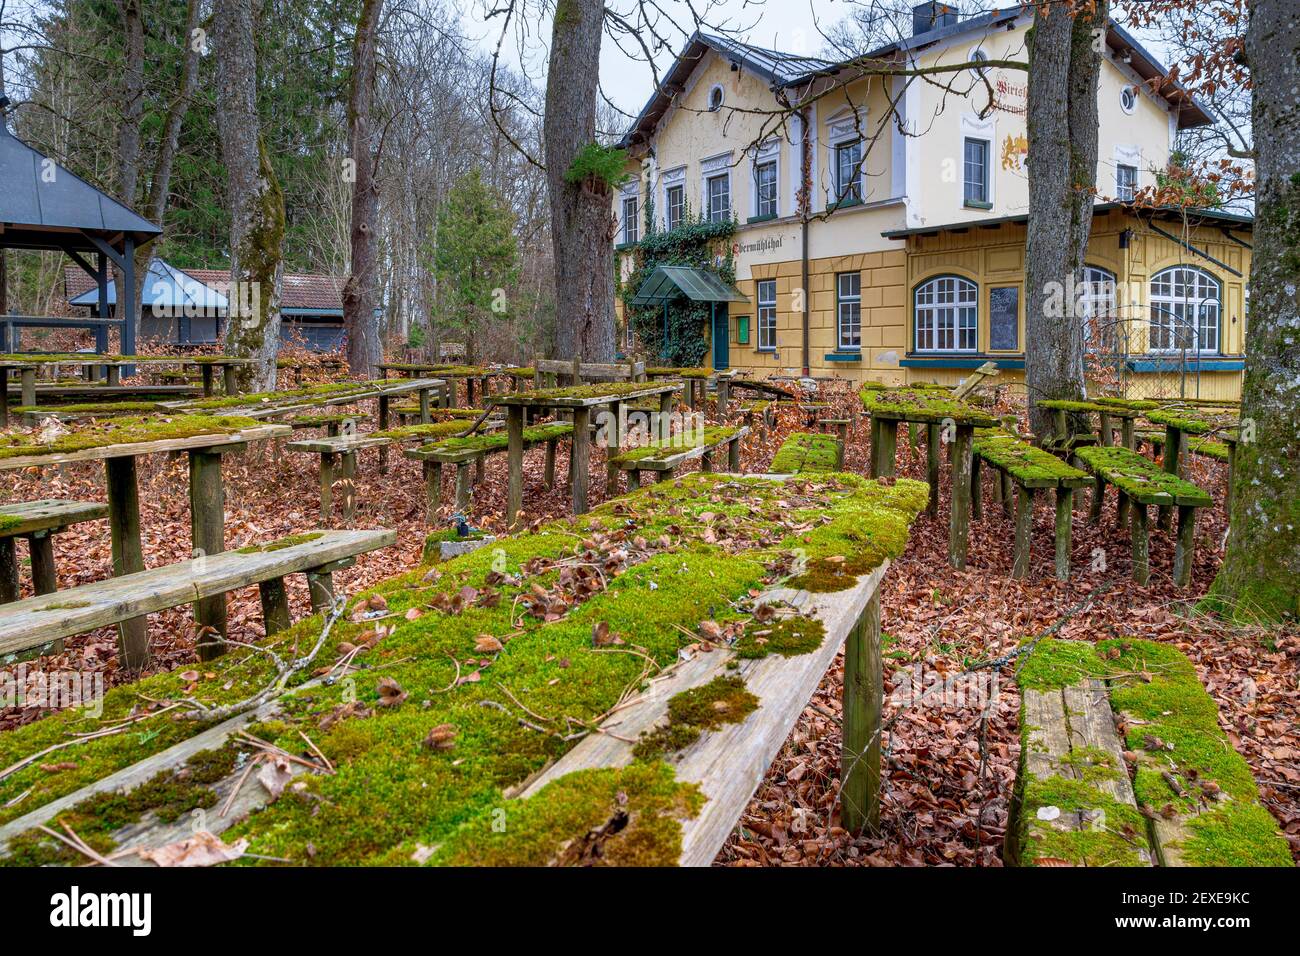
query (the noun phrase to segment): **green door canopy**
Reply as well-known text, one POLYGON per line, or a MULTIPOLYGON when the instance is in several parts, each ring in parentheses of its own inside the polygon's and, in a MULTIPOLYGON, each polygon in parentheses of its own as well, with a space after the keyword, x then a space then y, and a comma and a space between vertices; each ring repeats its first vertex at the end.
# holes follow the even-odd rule
POLYGON ((727 302, 750 303, 749 299, 714 273, 708 270, 682 266, 657 266, 650 276, 644 280, 630 304, 637 306, 657 305, 681 295, 698 302, 727 302))

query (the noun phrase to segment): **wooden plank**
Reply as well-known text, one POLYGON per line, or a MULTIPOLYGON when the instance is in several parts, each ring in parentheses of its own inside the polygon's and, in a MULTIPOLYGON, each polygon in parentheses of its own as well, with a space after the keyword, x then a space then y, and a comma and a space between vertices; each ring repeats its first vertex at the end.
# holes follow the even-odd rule
POLYGON ((110 460, 158 453, 210 448, 214 449, 268 439, 288 437, 293 433, 288 425, 264 424, 228 433, 220 433, 142 442, 134 442, 83 449, 76 451, 0 458, 0 471, 85 461, 110 460))
POLYGON ((319 538, 271 551, 226 552, 176 564, 137 572, 48 595, 32 597, 0 607, 0 655, 112 624, 131 617, 151 613, 256 584, 266 579, 304 571, 365 552, 394 545, 397 532, 381 530, 322 531, 319 538))
POLYGON ((326 453, 351 453, 361 449, 391 444, 393 440, 365 434, 355 434, 332 437, 293 440, 285 444, 285 449, 289 451, 321 454, 326 453))
POLYGON ((57 499, 43 499, 34 501, 4 504, 0 506, 0 517, 7 519, 4 528, 0 532, 0 537, 14 537, 31 535, 36 532, 55 531, 80 522, 104 519, 108 516, 108 506, 102 503, 57 499), (16 518, 17 524, 9 523, 16 518))
POLYGON ((589 408, 617 401, 631 402, 641 398, 679 391, 682 387, 678 384, 659 384, 648 383, 644 388, 613 394, 607 394, 590 397, 538 396, 532 393, 522 393, 495 397, 496 404, 511 407, 562 408, 589 408))
POLYGON ((718 448, 737 441, 750 433, 749 426, 739 426, 734 434, 711 443, 688 447, 679 452, 657 457, 642 457, 618 466, 627 470, 634 466, 638 470, 661 471, 671 471, 683 463, 703 456, 718 448))
MULTIPOLYGON (((105 459, 112 557, 112 573, 116 578, 144 571, 136 461, 133 456, 105 459)), ((139 670, 147 663, 148 653, 147 622, 142 616, 104 623, 119 623, 119 661, 127 670, 139 670)), ((55 637, 64 637, 68 634, 59 634, 55 637)), ((35 646, 25 642, 24 647, 35 646)), ((5 649, 0 644, 0 654, 5 649)))
MULTIPOLYGON (((777 655, 754 660, 738 660, 735 670, 727 669, 734 655, 722 650, 693 656, 651 683, 645 692, 605 721, 602 727, 630 740, 653 727, 667 712, 668 701, 674 694, 702 685, 723 673, 742 676, 749 691, 759 698, 759 706, 745 721, 703 734, 699 740, 682 751, 674 763, 677 780, 696 783, 708 799, 697 817, 683 821, 681 866, 707 866, 712 863, 821 680, 853 627, 863 616, 889 565, 887 561, 846 591, 816 594, 788 589, 773 589, 762 596, 763 602, 788 602, 801 614, 815 617, 823 623, 827 635, 821 647, 811 653, 788 658, 777 655)), ((554 780, 581 769, 624 766, 632 761, 632 745, 605 733, 589 735, 521 791, 520 797, 530 797, 554 780)))

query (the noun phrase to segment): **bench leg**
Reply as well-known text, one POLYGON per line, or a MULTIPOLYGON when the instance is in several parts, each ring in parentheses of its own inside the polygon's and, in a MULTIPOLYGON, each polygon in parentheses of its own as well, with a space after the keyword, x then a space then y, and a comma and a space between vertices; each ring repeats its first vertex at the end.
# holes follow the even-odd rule
POLYGON ((588 509, 588 488, 590 467, 589 454, 590 430, 590 408, 576 408, 573 412, 573 432, 571 446, 571 456, 573 460, 572 475, 572 514, 577 515, 586 513, 588 509))
POLYGON ((436 513, 440 504, 440 495, 443 464, 430 461, 422 461, 426 495, 426 526, 434 527, 436 513))
POLYGON ((557 447, 557 441, 553 439, 546 441, 545 446, 544 487, 549 491, 554 488, 555 480, 555 471, 557 447))
POLYGON ((0 428, 9 428, 8 380, 9 377, 7 368, 0 368, 0 428))
POLYGON ((1058 580, 1065 581, 1069 578, 1072 520, 1073 490, 1066 488, 1057 488, 1056 493, 1055 551, 1055 569, 1058 580))
POLYGON ((1130 497, 1122 490, 1117 487, 1117 516, 1116 527, 1120 529, 1127 527, 1129 522, 1130 497))
POLYGON ((290 608, 283 578, 275 578, 260 583, 259 587, 265 634, 268 636, 288 628, 291 624, 290 608))
POLYGON ((430 398, 429 389, 421 389, 419 393, 420 423, 424 424, 428 424, 432 422, 431 398, 430 398))
POLYGON ((116 365, 109 365, 107 371, 108 387, 120 387, 121 367, 116 365))
POLYGON ((1147 506, 1135 501, 1131 504, 1132 514, 1131 537, 1132 561, 1133 568, 1132 573, 1134 581, 1145 586, 1149 580, 1149 523, 1147 506))
POLYGON ((640 488, 640 472, 636 469, 630 469, 626 471, 628 490, 633 491, 640 488))
POLYGON ((0 538, 0 605, 18 600, 20 593, 15 541, 13 537, 0 538))
POLYGON ((674 477, 674 469, 669 468, 661 470, 655 472, 655 478, 656 482, 664 482, 671 481, 674 477))
POLYGON ((1121 440, 1123 447, 1132 450, 1136 450, 1136 445, 1134 427, 1134 420, 1130 417, 1126 417, 1121 420, 1121 440))
MULTIPOLYGON (((136 464, 134 457, 108 458, 105 462, 114 576, 120 576, 144 570, 144 565, 140 533, 141 529, 136 464)), ((139 617, 119 624, 119 659, 124 669, 137 672, 148 661, 148 641, 147 618, 139 617)))
POLYGON ((326 613, 332 608, 334 601, 334 588, 332 576, 332 572, 315 570, 306 572, 310 596, 312 615, 326 613))
POLYGON ((728 443, 728 468, 731 473, 738 473, 741 471, 740 456, 740 444, 739 439, 734 439, 728 443))
POLYGON ((506 526, 508 530, 515 528, 519 520, 518 515, 522 507, 523 485, 523 446, 524 410, 522 406, 510 405, 507 409, 508 454, 508 485, 506 526))
POLYGON ((969 513, 971 486, 973 427, 958 424, 952 448, 951 491, 949 562, 951 567, 960 570, 965 568, 969 541, 969 513))
POLYGON ((470 498, 470 462, 465 462, 457 463, 455 499, 455 508, 463 514, 468 510, 470 498))
POLYGON ((203 396, 210 399, 214 394, 214 370, 212 365, 208 363, 201 363, 200 368, 203 396))
POLYGON ((36 371, 32 369, 21 369, 20 374, 21 392, 21 404, 26 407, 33 407, 37 404, 36 381, 36 371))
POLYGON ((1094 479, 1093 493, 1089 513, 1089 524, 1096 524, 1101 517, 1104 500, 1106 483, 1099 475, 1094 479))
POLYGON ((323 524, 328 524, 331 519, 333 510, 333 486, 335 470, 335 455, 331 453, 322 453, 320 464, 320 516, 323 524))
POLYGON ((1034 490, 1017 485, 1015 521, 1015 530, 1012 578, 1023 579, 1028 575, 1031 561, 1032 530, 1034 495, 1034 490))
MULTIPOLYGON (((218 554, 224 551, 224 494, 221 471, 221 454, 202 451, 191 451, 189 455, 190 467, 190 499, 193 554, 196 558, 218 554)), ((219 594, 194 602, 194 617, 199 629, 199 656, 201 660, 209 660, 225 653, 224 639, 227 633, 227 603, 225 594, 219 594)))
POLYGON ((57 590, 57 579, 53 548, 53 535, 48 532, 28 537, 34 592, 38 595, 53 593, 57 590))
POLYGON ((872 597, 846 640, 842 707, 843 719, 841 821, 845 829, 855 833, 865 828, 874 830, 879 823, 880 742, 883 677, 880 636, 880 598, 878 590, 872 597))
POLYGON ((1196 508, 1180 504, 1178 508, 1178 525, 1174 559, 1173 575, 1175 586, 1184 587, 1189 586, 1194 552, 1194 540, 1196 516, 1196 508))
POLYGON ((982 474, 981 459, 977 456, 973 456, 971 463, 971 488, 970 499, 971 517, 976 520, 982 519, 982 474))
MULTIPOLYGON (((389 397, 381 394, 378 398, 378 431, 386 431, 389 427, 389 397)), ((388 471, 388 449, 386 445, 379 448, 379 472, 385 475, 388 471)))
POLYGON ((705 452, 701 457, 701 472, 706 473, 712 473, 712 452, 705 452))
POLYGON ((233 396, 239 394, 238 381, 238 371, 235 366, 227 365, 223 367, 223 383, 226 396, 233 396))
POLYGON ((355 478, 357 467, 356 452, 347 452, 342 454, 341 467, 343 495, 343 517, 345 521, 351 521, 355 515, 356 509, 356 501, 355 478))

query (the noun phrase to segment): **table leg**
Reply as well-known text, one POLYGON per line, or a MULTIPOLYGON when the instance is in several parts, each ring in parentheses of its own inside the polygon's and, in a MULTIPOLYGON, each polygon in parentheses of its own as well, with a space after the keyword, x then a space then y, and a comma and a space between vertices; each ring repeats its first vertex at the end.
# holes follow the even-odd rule
POLYGON ((588 509, 588 490, 590 463, 589 459, 590 425, 590 407, 574 408, 573 419, 574 432, 572 437, 571 452, 574 460, 572 490, 572 508, 574 516, 586 513, 588 509))
POLYGON ((952 502, 950 517, 950 535, 949 564, 959 570, 965 568, 968 550, 971 465, 972 455, 973 427, 958 424, 952 450, 952 474, 951 478, 952 502))
MULTIPOLYGON (((198 558, 219 554, 224 551, 224 493, 221 470, 221 453, 205 450, 189 451, 191 523, 193 555, 198 558)), ((199 656, 201 660, 211 659, 226 653, 224 642, 227 632, 227 606, 225 593, 198 600, 194 606, 195 620, 199 627, 199 656)))
MULTIPOLYGON (((113 576, 121 576, 144 570, 136 464, 134 457, 106 458, 105 464, 111 540, 113 576)), ((147 618, 139 617, 119 624, 119 659, 125 670, 138 671, 148 660, 148 641, 147 618)))
POLYGON ((122 367, 117 365, 108 365, 107 370, 108 387, 120 387, 122 367))
POLYGON ((333 505, 333 488, 335 465, 335 454, 326 452, 321 454, 320 471, 320 515, 322 524, 327 525, 332 517, 333 505))
POLYGON ((1067 488, 1057 488, 1056 494, 1055 559, 1055 569, 1058 580, 1068 581, 1071 544, 1073 492, 1067 488))
POLYGON ((239 393, 237 377, 238 369, 232 365, 225 365, 223 368, 223 378, 225 394, 230 397, 239 393))
POLYGON ((1028 575, 1031 561, 1033 509, 1035 490, 1016 484, 1016 506, 1012 577, 1016 579, 1022 579, 1028 575))
POLYGON ((1173 568, 1174 584, 1180 588, 1189 586, 1194 554, 1196 508, 1180 504, 1178 508, 1178 526, 1173 568))
POLYGON ((0 604, 9 603, 19 599, 20 590, 15 543, 14 537, 2 537, 0 541, 0 604))
POLYGON ((7 428, 9 424, 8 377, 9 379, 8 368, 0 368, 0 428, 7 428))
POLYGON ((522 505, 523 475, 523 431, 524 407, 510 404, 507 411, 508 454, 508 492, 506 522, 508 530, 517 526, 522 505))
POLYGON ((622 428, 622 402, 611 402, 608 407, 609 412, 613 419, 612 427, 605 431, 607 463, 606 469, 607 473, 606 492, 607 497, 615 497, 618 493, 618 483, 619 469, 612 459, 618 456, 624 438, 622 428))
POLYGON ((202 383, 203 396, 206 398, 212 397, 214 393, 214 370, 212 365, 208 363, 201 363, 200 368, 202 383))
MULTIPOLYGON (((389 427, 389 397, 381 394, 378 398, 378 431, 386 431, 389 427)), ((379 447, 379 470, 381 474, 388 473, 388 449, 385 445, 379 447)))
POLYGON ((42 532, 27 537, 31 562, 34 593, 40 595, 52 593, 57 590, 57 577, 53 549, 53 534, 49 532, 42 532))
MULTIPOLYGON (((1183 441, 1183 434, 1181 430, 1172 426, 1166 426, 1166 432, 1162 463, 1165 472, 1177 476, 1180 472, 1181 456, 1183 441)), ((1172 506, 1161 505, 1158 510, 1157 527, 1168 531, 1172 524, 1172 506)))
POLYGON ((426 525, 430 527, 434 526, 437 511, 440 504, 440 492, 443 467, 441 463, 430 461, 422 462, 426 489, 426 525))
POLYGON ((283 578, 274 578, 259 584, 259 588, 265 634, 269 636, 291 626, 291 614, 283 578))
POLYGON ((420 413, 420 424, 428 424, 432 422, 431 403, 429 389, 420 389, 418 394, 420 413))
POLYGON ((21 404, 26 407, 33 407, 37 405, 36 380, 36 369, 22 369, 20 373, 21 391, 21 404))
POLYGON ((868 602, 861 617, 846 639, 842 707, 844 728, 842 750, 841 822, 845 829, 855 833, 864 829, 874 829, 879 823, 879 800, 881 748, 880 733, 883 702, 883 668, 880 625, 880 596, 877 590, 868 602))

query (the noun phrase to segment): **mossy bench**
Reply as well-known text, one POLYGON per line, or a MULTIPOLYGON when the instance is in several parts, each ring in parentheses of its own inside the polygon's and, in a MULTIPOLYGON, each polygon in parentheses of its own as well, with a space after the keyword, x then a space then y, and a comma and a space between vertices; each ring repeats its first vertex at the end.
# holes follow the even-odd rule
POLYGON ((1051 453, 1030 444, 1011 432, 1001 429, 988 429, 975 432, 971 478, 971 506, 973 518, 982 518, 982 465, 992 468, 1005 512, 1010 514, 1013 484, 1015 492, 1015 531, 1012 576, 1019 579, 1027 576, 1031 561, 1033 507, 1038 493, 1055 492, 1055 568, 1058 579, 1068 581, 1071 541, 1074 490, 1092 484, 1092 479, 1084 472, 1067 464, 1051 453))
POLYGON ((700 434, 684 433, 621 452, 609 458, 609 465, 627 474, 629 491, 641 487, 641 471, 654 472, 656 481, 666 481, 673 478, 678 467, 698 457, 701 461, 701 472, 713 471, 713 453, 722 448, 727 456, 727 467, 730 472, 738 472, 740 468, 740 442, 749 432, 748 426, 708 426, 700 434))
POLYGON ((1141 640, 1112 639, 1095 644, 1047 638, 1038 643, 1017 675, 1022 694, 1020 763, 1006 836, 1005 859, 1017 865, 1136 866, 1293 866, 1288 843, 1260 799, 1251 771, 1220 728, 1217 706, 1199 682, 1193 664, 1171 645, 1141 640))
MULTIPOLYGON (((444 467, 456 468, 455 507, 460 511, 467 511, 470 502, 471 484, 470 465, 474 465, 478 479, 482 477, 486 457, 509 451, 509 438, 504 431, 497 430, 492 432, 449 438, 404 451, 405 457, 422 462, 426 486, 426 511, 431 524, 441 501, 441 486, 444 467)), ((573 436, 573 425, 566 423, 547 423, 523 428, 523 446, 527 448, 545 444, 544 484, 548 490, 554 487, 558 441, 573 436)), ((464 423, 459 421, 460 430, 464 431, 464 423)))
POLYGON ((1196 509, 1211 506, 1214 501, 1209 494, 1194 484, 1166 471, 1146 457, 1125 448, 1093 446, 1075 449, 1075 456, 1095 477, 1095 489, 1090 518, 1099 519, 1106 485, 1113 485, 1118 493, 1117 513, 1119 525, 1123 525, 1127 513, 1131 511, 1130 533, 1132 546, 1133 579, 1142 585, 1149 581, 1149 526, 1147 506, 1177 507, 1178 524, 1173 573, 1175 585, 1185 587, 1189 584, 1194 550, 1196 509))
POLYGON ((41 595, 57 591, 57 579, 52 537, 77 523, 105 519, 108 515, 108 506, 101 503, 51 499, 37 501, 0 505, 0 604, 7 604, 18 600, 20 593, 15 544, 17 537, 27 538, 34 594, 41 595))
POLYGON ((355 485, 358 452, 368 448, 385 448, 389 445, 410 442, 424 442, 441 437, 455 435, 466 430, 467 426, 463 420, 449 420, 424 424, 409 425, 362 434, 335 434, 320 438, 294 440, 284 445, 287 451, 319 455, 320 516, 322 522, 329 523, 333 512, 334 502, 332 489, 336 481, 342 480, 344 489, 342 508, 344 521, 354 518, 356 508, 355 485))
POLYGON ((93 738, 72 737, 87 724, 81 710, 66 710, 0 734, 0 843, 11 865, 80 864, 83 857, 36 828, 67 826, 103 855, 192 837, 192 809, 206 808, 206 828, 233 846, 248 841, 244 864, 385 865, 708 864, 721 847, 842 645, 846 652, 840 826, 855 832, 877 821, 882 693, 879 585, 925 499, 924 485, 904 480, 890 486, 848 474, 789 481, 695 473, 603 504, 588 515, 496 540, 490 547, 400 575, 360 594, 329 630, 317 616, 211 663, 200 673, 160 673, 107 691, 93 738), (273 799, 256 778, 274 759, 257 740, 289 752, 294 780, 273 799), (300 665, 280 676, 275 659, 300 665), (166 703, 143 711, 144 698, 166 703))
POLYGON ((768 471, 774 474, 794 474, 835 472, 843 469, 843 442, 829 435, 817 433, 796 433, 788 436, 774 457, 768 471))
POLYGON ((288 574, 305 572, 311 585, 312 606, 317 612, 333 603, 332 572, 351 565, 358 554, 395 545, 396 532, 382 531, 315 531, 263 545, 201 557, 177 564, 122 575, 55 593, 35 596, 0 606, 0 664, 16 660, 19 654, 74 635, 137 618, 142 615, 216 597, 256 583, 261 590, 264 619, 268 634, 289 626, 289 608, 282 579, 288 574))

